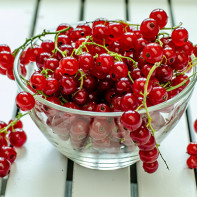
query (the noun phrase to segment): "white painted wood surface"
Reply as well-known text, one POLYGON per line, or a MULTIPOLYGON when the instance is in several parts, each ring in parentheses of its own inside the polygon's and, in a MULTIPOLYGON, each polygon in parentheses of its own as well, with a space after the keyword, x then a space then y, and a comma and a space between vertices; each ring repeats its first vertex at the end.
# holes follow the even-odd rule
MULTIPOLYGON (((24 128, 28 133, 28 140, 24 148, 18 150, 18 157, 9 177, 6 192, 6 197, 55 197, 53 196, 61 197, 65 196, 67 160, 45 139, 34 124, 29 117, 24 117, 24 128)), ((186 162, 187 156, 186 151, 186 147, 189 141, 186 122, 186 118, 183 116, 179 123, 172 132, 161 145, 161 151, 168 163, 170 171, 167 170, 163 162, 159 160, 160 167, 156 173, 151 175, 144 172, 140 163, 137 165, 139 197, 179 197, 186 196, 193 197, 197 196, 194 178, 194 173, 186 167, 186 162)), ((73 197, 98 197, 115 197, 117 196, 130 197, 130 175, 129 168, 126 168, 114 171, 104 171, 90 170, 75 164, 73 178, 73 197)), ((0 2, 0 23, 1 27, 0 36, 0 43, 4 42, 10 44, 13 49, 22 43, 29 32, 36 0, 31 0, 27 1, 23 0, 18 1, 10 0, 0 2), (12 16, 5 19, 5 15, 12 16), (13 37, 12 28, 15 28, 13 37)), ((44 28, 54 28, 59 23, 73 21, 77 21, 79 17, 80 0, 59 0, 55 1, 49 0, 42 0, 41 2, 36 32, 40 32, 44 28)), ((85 13, 85 20, 91 20, 100 17, 105 17, 110 19, 125 18, 125 6, 123 0, 114 0, 113 3, 109 0, 86 0, 85 13)), ((193 42, 197 43, 196 33, 197 29, 192 19, 197 17, 196 11, 197 3, 193 0, 173 0, 174 15, 177 23, 182 20, 190 33, 190 37, 193 42)), ((1 94, 0 101, 0 110, 6 113, 0 113, 0 120, 8 121, 11 116, 15 98, 16 88, 15 83, 0 75, 0 90, 1 94)), ((168 11, 167 1, 157 0, 148 1, 144 0, 132 0, 130 3, 130 18, 134 21, 140 23, 144 18, 149 16, 150 11, 155 8, 160 7, 168 11)), ((191 111, 192 119, 197 118, 197 105, 195 101, 195 94, 197 97, 197 90, 191 100, 192 109, 191 111)))

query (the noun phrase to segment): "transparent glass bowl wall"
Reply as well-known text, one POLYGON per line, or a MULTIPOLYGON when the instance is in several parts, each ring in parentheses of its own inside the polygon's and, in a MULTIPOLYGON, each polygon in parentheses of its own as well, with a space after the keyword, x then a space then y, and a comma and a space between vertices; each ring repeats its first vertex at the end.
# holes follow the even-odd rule
MULTIPOLYGON (((134 142, 131 139, 129 135, 129 131, 124 129, 119 123, 122 112, 114 112, 106 113, 90 112, 70 109, 49 102, 43 99, 39 96, 35 96, 36 101, 36 105, 30 114, 31 117, 44 135, 61 153, 75 162, 83 166, 90 168, 104 170, 116 169, 128 166, 139 160, 138 149, 134 142)), ((152 125, 156 132, 155 134, 157 143, 161 143, 162 141, 177 123, 180 119, 186 108, 194 87, 196 80, 196 76, 193 76, 189 84, 180 94, 164 103, 148 108, 152 118, 152 125)), ((20 52, 16 57, 14 67, 14 73, 18 87, 20 91, 27 91, 33 94, 22 81, 20 77, 21 73, 20 68, 20 63, 19 58, 22 52, 21 50, 20 52)), ((35 63, 30 63, 26 78, 28 80, 36 67, 35 63)), ((140 110, 139 112, 143 117, 146 122, 146 115, 145 110, 140 110)), ((194 68, 192 72, 196 72, 196 68, 194 68)), ((45 39, 49 39, 47 35, 45 39)))

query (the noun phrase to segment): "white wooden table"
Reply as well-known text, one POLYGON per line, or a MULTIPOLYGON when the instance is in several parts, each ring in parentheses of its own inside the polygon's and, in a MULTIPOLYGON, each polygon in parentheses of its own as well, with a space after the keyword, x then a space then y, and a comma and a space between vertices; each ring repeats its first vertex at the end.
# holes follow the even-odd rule
MULTIPOLYGON (((1 180, 2 186, 1 195, 7 197, 89 197, 150 197, 197 197, 195 176, 194 171, 187 168, 186 163, 188 156, 186 153, 186 148, 189 141, 189 132, 188 128, 192 129, 193 122, 197 116, 197 103, 196 105, 197 87, 190 102, 189 109, 187 115, 184 115, 178 124, 161 145, 161 151, 168 163, 170 170, 168 171, 163 162, 159 160, 159 168, 157 172, 151 175, 144 172, 142 168, 142 163, 138 161, 136 170, 137 176, 135 178, 135 167, 128 167, 123 169, 112 171, 101 171, 86 169, 74 163, 72 170, 72 163, 67 165, 68 160, 55 149, 44 137, 29 117, 24 118, 24 127, 28 136, 28 141, 22 149, 18 149, 18 156, 16 161, 11 170, 8 180, 5 179, 1 180)), ((7 43, 14 49, 22 43, 26 37, 39 32, 44 28, 52 28, 63 22, 74 22, 80 20, 92 20, 99 17, 105 17, 109 19, 126 19, 140 23, 143 19, 148 17, 152 9, 159 8, 164 8, 169 15, 169 25, 182 21, 190 33, 189 38, 192 42, 197 43, 197 27, 196 23, 197 13, 197 1, 193 0, 132 0, 55 0, 17 0, 0 0, 0 43, 7 43)), ((0 119, 8 122, 12 115, 13 111, 16 92, 16 86, 14 82, 9 80, 5 76, 0 76, 0 119)), ((195 141, 197 141, 196 136, 192 134, 195 141)))

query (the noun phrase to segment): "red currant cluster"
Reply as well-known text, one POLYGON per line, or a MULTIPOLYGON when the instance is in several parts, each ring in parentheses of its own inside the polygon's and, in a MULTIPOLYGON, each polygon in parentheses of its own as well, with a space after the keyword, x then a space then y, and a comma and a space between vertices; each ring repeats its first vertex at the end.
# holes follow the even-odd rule
POLYGON ((1 44, 0 47, 0 74, 5 75, 7 75, 8 78, 12 80, 16 80, 14 79, 13 68, 14 58, 11 52, 11 50, 9 46, 5 44, 1 44))
POLYGON ((191 142, 187 147, 187 153, 190 155, 188 159, 187 158, 187 163, 188 167, 194 169, 192 168, 197 168, 197 143, 191 142))
MULTIPOLYGON (((18 53, 19 49, 24 49, 20 57, 20 67, 23 81, 26 83, 30 90, 51 102, 65 107, 79 110, 101 112, 115 112, 122 111, 124 112, 120 120, 115 123, 119 128, 121 127, 128 132, 130 137, 138 146, 140 150, 139 154, 145 170, 150 173, 154 172, 158 167, 157 159, 159 155, 159 151, 154 138, 154 130, 151 124, 151 118, 148 111, 148 107, 164 102, 175 96, 183 90, 188 84, 190 80, 186 73, 189 72, 194 65, 191 55, 197 56, 197 47, 192 44, 188 39, 188 31, 184 28, 179 26, 170 28, 166 28, 167 20, 167 15, 165 11, 161 9, 156 9, 151 12, 149 18, 143 20, 141 24, 130 24, 124 21, 110 21, 100 18, 92 22, 88 22, 78 25, 74 28, 67 24, 60 24, 57 28, 55 32, 44 32, 27 40, 24 44, 13 52, 13 57, 7 47, 0 47, 0 67, 5 70, 9 70, 13 63, 12 58, 18 53), (26 73, 26 68, 29 62, 36 62, 37 69, 31 76, 29 80, 25 79, 26 73), (49 34, 55 34, 55 40, 42 40, 41 37, 49 34), (147 117, 143 119, 137 111, 142 108, 146 109, 147 117), (32 41, 38 37, 42 41, 40 45, 33 45, 32 41), (171 30, 172 34, 164 31, 171 30), (26 47, 29 43, 30 47, 26 47)), ((97 147, 106 143, 100 143, 108 138, 111 135, 106 135, 103 131, 103 127, 108 127, 107 121, 101 119, 95 120, 87 123, 81 122, 79 127, 79 121, 71 127, 70 134, 72 139, 76 137, 81 142, 87 137, 88 133, 97 147), (96 127, 102 135, 95 135, 89 127, 89 123, 91 128, 96 127)), ((22 111, 29 111, 34 107, 35 101, 32 95, 26 92, 22 92, 17 96, 16 102, 22 111)), ((76 140, 72 142, 73 146, 76 144, 76 140)), ((51 109, 50 116, 54 113, 51 109)))
POLYGON ((8 124, 2 121, 0 121, 0 177, 3 177, 7 175, 10 169, 11 165, 15 160, 17 155, 17 153, 14 147, 22 147, 24 143, 25 143, 27 138, 25 133, 23 129, 23 125, 21 121, 22 120, 16 119, 14 120, 10 120, 8 124))

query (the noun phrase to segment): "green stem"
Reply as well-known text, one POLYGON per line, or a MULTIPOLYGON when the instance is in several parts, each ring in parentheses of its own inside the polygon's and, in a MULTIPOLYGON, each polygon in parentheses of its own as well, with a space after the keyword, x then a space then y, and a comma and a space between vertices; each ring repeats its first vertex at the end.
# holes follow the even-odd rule
POLYGON ((128 71, 128 76, 132 83, 134 83, 134 81, 131 76, 131 71, 128 71))
POLYGON ((180 21, 179 25, 172 27, 167 27, 160 29, 163 30, 173 30, 180 27, 180 25, 181 27, 183 23, 181 22, 180 21))
POLYGON ((60 33, 57 33, 55 36, 55 48, 53 52, 54 54, 57 50, 60 54, 61 52, 61 54, 64 58, 65 56, 64 52, 59 49, 57 39, 58 41, 58 37, 60 33))
POLYGON ((148 85, 152 74, 156 68, 160 66, 161 62, 156 62, 149 72, 149 73, 146 80, 144 88, 143 102, 144 108, 145 108, 148 120, 148 125, 150 128, 152 132, 153 136, 154 136, 155 131, 151 124, 151 121, 152 119, 148 110, 146 99, 148 94, 148 85))
POLYGON ((48 32, 45 30, 44 29, 42 33, 32 37, 28 39, 26 39, 26 40, 23 45, 22 45, 16 49, 14 50, 13 55, 15 57, 19 50, 25 48, 28 43, 29 45, 30 41, 32 45, 33 40, 35 40, 37 38, 41 39, 41 37, 42 37, 49 34, 59 34, 69 30, 71 27, 71 26, 68 27, 59 31, 52 32, 48 32))
POLYGON ((25 116, 30 113, 28 112, 24 114, 20 113, 19 113, 13 121, 5 127, 0 129, 0 133, 7 133, 7 132, 10 127, 14 128, 14 126, 18 121, 19 120, 24 116, 25 116))
POLYGON ((197 74, 197 72, 193 74, 186 79, 182 82, 175 86, 169 87, 171 88, 166 89, 167 93, 169 91, 171 91, 180 87, 186 83, 190 78, 197 74))

